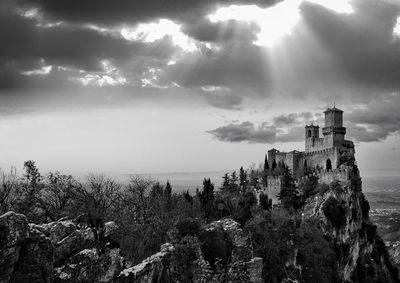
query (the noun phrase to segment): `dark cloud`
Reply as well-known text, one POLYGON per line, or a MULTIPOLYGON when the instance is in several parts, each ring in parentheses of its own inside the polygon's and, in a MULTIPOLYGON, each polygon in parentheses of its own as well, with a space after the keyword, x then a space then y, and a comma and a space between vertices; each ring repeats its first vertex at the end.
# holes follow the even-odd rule
POLYGON ((228 142, 237 142, 260 143, 290 142, 295 141, 299 141, 303 139, 304 134, 304 127, 294 127, 287 133, 276 127, 267 124, 263 124, 257 127, 251 122, 248 121, 240 123, 233 123, 223 126, 217 128, 207 132, 212 135, 217 139, 221 141, 228 142))
POLYGON ((302 4, 302 17, 307 27, 329 53, 339 66, 347 80, 343 80, 342 85, 350 83, 357 86, 374 88, 374 92, 352 93, 353 99, 359 99, 372 96, 376 90, 387 90, 392 91, 400 88, 400 39, 395 37, 393 33, 397 18, 400 14, 400 5, 388 1, 354 0, 352 4, 355 13, 349 15, 336 13, 309 3, 302 4))
POLYGON ((272 0, 254 0, 250 1, 236 0, 204 0, 200 1, 196 0, 136 0, 132 1, 120 0, 59 0, 55 1, 51 0, 19 0, 18 4, 24 7, 39 7, 47 16, 56 20, 63 20, 73 22, 118 25, 122 23, 134 23, 151 20, 157 18, 184 19, 186 21, 197 20, 219 5, 240 4, 258 4, 264 6, 269 6, 280 1, 272 0))
POLYGON ((291 113, 286 115, 284 114, 277 116, 273 118, 273 124, 278 127, 287 126, 291 126, 297 124, 313 122, 313 118, 314 118, 313 114, 310 112, 305 112, 301 113, 291 113))
POLYGON ((195 87, 210 86, 227 87, 238 93, 243 97, 249 95, 264 96, 266 93, 271 83, 269 79, 268 71, 265 67, 265 61, 261 58, 265 58, 265 55, 259 47, 249 44, 242 44, 238 43, 228 47, 226 47, 221 50, 190 54, 187 55, 174 65, 168 66, 164 71, 160 79, 164 81, 173 81, 184 87, 195 87))
POLYGON ((350 137, 362 142, 379 141, 386 139, 390 135, 399 134, 400 128, 400 93, 393 93, 391 94, 387 94, 377 99, 372 100, 361 108, 350 108, 350 112, 345 114, 345 119, 349 120, 350 124, 348 132, 350 137))

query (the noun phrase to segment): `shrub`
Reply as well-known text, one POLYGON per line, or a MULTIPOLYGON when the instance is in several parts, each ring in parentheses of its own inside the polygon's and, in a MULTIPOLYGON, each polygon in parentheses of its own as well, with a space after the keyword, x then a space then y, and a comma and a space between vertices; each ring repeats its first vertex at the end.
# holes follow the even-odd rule
POLYGON ((328 185, 324 183, 320 184, 319 184, 317 188, 317 190, 321 196, 325 194, 330 189, 328 185))
POLYGON ((176 227, 178 231, 180 237, 183 238, 188 235, 195 236, 199 234, 200 228, 200 223, 195 219, 189 218, 185 218, 187 219, 180 220, 177 222, 176 227))
POLYGON ((318 179, 320 179, 316 176, 312 175, 310 176, 309 176, 307 180, 306 180, 300 184, 300 191, 304 192, 303 193, 304 198, 306 199, 315 194, 318 184, 318 179))
POLYGON ((336 194, 340 194, 344 193, 344 190, 342 186, 339 182, 339 181, 336 180, 334 181, 330 184, 330 189, 336 194))
POLYGON ((200 233, 201 249, 203 253, 204 259, 208 261, 212 269, 216 271, 216 263, 219 258, 222 266, 226 269, 229 263, 233 247, 232 241, 226 234, 221 227, 210 230, 205 230, 200 233))
POLYGON ((366 199, 363 193, 362 195, 361 205, 362 213, 362 217, 365 219, 367 219, 369 214, 370 207, 369 203, 366 199))
POLYGON ((337 199, 333 197, 329 197, 325 202, 322 209, 326 217, 334 227, 339 229, 345 225, 346 223, 346 211, 347 213, 345 206, 340 203, 337 199))

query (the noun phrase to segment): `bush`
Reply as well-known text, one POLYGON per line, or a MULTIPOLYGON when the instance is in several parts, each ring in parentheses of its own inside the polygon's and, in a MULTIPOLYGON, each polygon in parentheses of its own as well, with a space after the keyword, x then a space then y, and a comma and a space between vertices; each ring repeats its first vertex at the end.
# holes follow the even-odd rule
POLYGON ((195 219, 189 218, 185 218, 187 219, 180 220, 177 222, 176 227, 178 231, 180 238, 183 238, 188 235, 195 236, 199 234, 201 224, 195 219))
POLYGON ((308 179, 301 183, 299 187, 301 192, 302 190, 304 198, 306 199, 315 194, 318 184, 318 179, 320 179, 316 176, 312 175, 308 177, 308 179))
POLYGON ((325 202, 322 209, 326 217, 330 222, 332 226, 338 229, 342 228, 346 223, 346 214, 347 212, 345 206, 340 203, 337 199, 333 197, 329 197, 325 202))
POLYGON ((340 194, 344 193, 344 190, 342 186, 339 181, 336 180, 334 181, 330 184, 330 189, 336 194, 340 194))
POLYGON ((317 190, 321 196, 325 194, 330 189, 328 185, 324 183, 320 184, 319 184, 317 188, 317 190))
POLYGON ((229 237, 223 230, 220 226, 211 230, 205 230, 200 233, 201 248, 205 260, 208 261, 211 267, 215 272, 216 268, 216 264, 219 258, 221 260, 220 263, 225 270, 229 263, 233 247, 232 241, 229 237))
POLYGON ((365 194, 362 194, 361 207, 362 211, 362 215, 363 219, 367 219, 369 214, 370 207, 369 203, 366 199, 364 195, 365 194))

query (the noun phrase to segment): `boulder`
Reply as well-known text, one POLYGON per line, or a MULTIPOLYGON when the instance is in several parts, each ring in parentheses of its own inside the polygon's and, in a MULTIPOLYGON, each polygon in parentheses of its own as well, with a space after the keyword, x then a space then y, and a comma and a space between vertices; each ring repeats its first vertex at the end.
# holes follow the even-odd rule
POLYGON ((29 228, 27 220, 25 216, 11 211, 0 216, 0 282, 9 282, 10 278, 14 271, 15 266, 18 261, 21 248, 21 243, 23 243, 28 236, 29 228))
POLYGON ((92 249, 84 249, 67 260, 62 266, 55 268, 55 282, 72 282, 113 282, 113 279, 121 272, 123 265, 123 259, 120 255, 120 249, 107 249, 101 253, 93 247, 92 249))

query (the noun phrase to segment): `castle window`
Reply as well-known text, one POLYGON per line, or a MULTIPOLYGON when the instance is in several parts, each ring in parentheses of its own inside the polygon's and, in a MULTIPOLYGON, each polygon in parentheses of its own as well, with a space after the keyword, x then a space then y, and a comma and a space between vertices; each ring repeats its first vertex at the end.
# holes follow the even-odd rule
POLYGON ((312 135, 312 134, 311 130, 308 130, 308 137, 311 137, 312 135))
POLYGON ((326 169, 327 171, 331 171, 332 169, 332 164, 330 159, 327 159, 326 162, 326 169))

